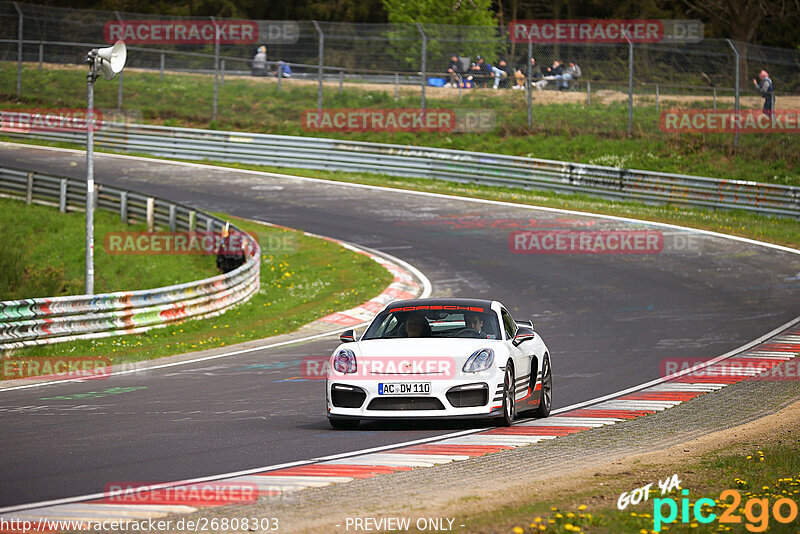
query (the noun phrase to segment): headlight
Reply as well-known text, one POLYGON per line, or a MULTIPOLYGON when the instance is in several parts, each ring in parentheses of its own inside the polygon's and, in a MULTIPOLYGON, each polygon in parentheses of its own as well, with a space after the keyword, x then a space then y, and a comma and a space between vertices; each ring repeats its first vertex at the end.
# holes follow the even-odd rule
POLYGON ((492 365, 494 357, 493 349, 480 349, 471 355, 466 362, 463 368, 463 372, 477 372, 486 370, 492 365))
POLYGON ((334 357, 334 361, 333 368, 338 372, 347 374, 356 372, 357 368, 356 358, 354 352, 348 349, 341 349, 334 357))

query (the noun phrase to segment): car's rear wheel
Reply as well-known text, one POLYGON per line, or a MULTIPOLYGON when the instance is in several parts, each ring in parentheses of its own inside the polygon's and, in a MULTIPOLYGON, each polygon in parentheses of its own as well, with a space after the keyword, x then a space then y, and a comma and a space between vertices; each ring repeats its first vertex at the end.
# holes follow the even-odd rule
POLYGON ((551 411, 552 399, 552 374, 549 355, 546 355, 543 362, 542 371, 541 395, 539 407, 532 412, 533 417, 541 418, 548 417, 551 411))
POLYGON ((503 412, 502 416, 498 419, 498 426, 510 426, 512 425, 516 415, 516 411, 514 399, 515 395, 515 382, 513 366, 509 363, 507 363, 504 379, 503 398, 503 404, 502 406, 503 412))
POLYGON ((329 422, 332 428, 339 430, 354 430, 358 428, 359 424, 359 420, 329 418, 329 422))

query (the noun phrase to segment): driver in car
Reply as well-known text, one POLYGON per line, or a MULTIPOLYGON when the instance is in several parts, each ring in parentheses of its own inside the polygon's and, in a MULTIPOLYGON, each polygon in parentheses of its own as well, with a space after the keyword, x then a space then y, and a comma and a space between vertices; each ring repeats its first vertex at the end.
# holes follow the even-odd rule
POLYGON ((465 330, 473 330, 478 333, 478 337, 487 337, 487 333, 482 331, 483 325, 484 323, 480 314, 478 313, 465 313, 464 316, 465 326, 465 330))
POLYGON ((406 321, 405 326, 407 337, 431 337, 431 330, 428 322, 423 314, 411 314, 406 321))

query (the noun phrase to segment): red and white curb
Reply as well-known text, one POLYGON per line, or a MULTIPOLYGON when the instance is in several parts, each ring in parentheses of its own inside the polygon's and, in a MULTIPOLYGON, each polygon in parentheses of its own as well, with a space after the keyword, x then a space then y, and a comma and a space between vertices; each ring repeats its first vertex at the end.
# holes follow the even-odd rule
MULTIPOLYGON (((797 357, 800 352, 800 327, 796 320, 789 328, 747 349, 716 361, 695 372, 664 380, 643 389, 562 412, 545 419, 524 421, 510 427, 479 431, 458 432, 454 437, 434 438, 393 448, 388 447, 316 461, 303 462, 261 471, 256 470, 236 476, 187 485, 186 495, 206 485, 248 486, 260 497, 275 497, 305 489, 462 460, 494 453, 644 416, 669 408, 731 384, 750 379, 761 379, 774 368, 797 357)), ((99 521, 138 521, 163 518, 173 514, 185 514, 213 506, 237 504, 229 501, 210 502, 201 498, 189 500, 179 497, 182 484, 165 484, 161 488, 170 487, 175 498, 165 500, 163 492, 159 488, 137 492, 135 498, 96 496, 91 500, 21 510, 0 515, 7 526, 11 520, 30 521, 32 530, 47 531, 47 520, 68 520, 92 523, 99 521)), ((408 281, 398 272, 396 283, 407 285, 408 281)), ((21 529, 5 529, 0 532, 21 532, 21 529)), ((783 375, 782 379, 799 379, 783 375)), ((348 310, 347 316, 358 317, 348 310)))

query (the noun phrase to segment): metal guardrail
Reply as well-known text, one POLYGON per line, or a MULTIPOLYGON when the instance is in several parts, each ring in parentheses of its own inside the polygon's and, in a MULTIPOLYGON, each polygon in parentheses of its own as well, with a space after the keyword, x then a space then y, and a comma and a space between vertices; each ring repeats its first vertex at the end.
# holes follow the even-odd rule
MULTIPOLYGON (((719 209, 739 209, 764 214, 800 218, 800 187, 619 168, 476 152, 309 137, 299 137, 106 122, 94 133, 97 148, 150 154, 160 157, 245 163, 280 167, 363 172, 530 189, 541 189, 660 204, 678 204, 719 209)), ((53 141, 85 143, 85 131, 41 131, 30 133, 3 132, 9 136, 23 139, 31 137, 53 141)), ((0 112, 1 121, 7 112, 0 112)))
MULTIPOLYGON (((80 339, 87 339, 137 333, 190 318, 203 318, 221 314, 233 305, 244 302, 260 288, 260 248, 256 240, 245 233, 248 253, 245 263, 234 271, 206 279, 160 288, 102 294, 39 298, 0 302, 0 350, 80 339)), ((224 220, 173 202, 99 184, 95 203, 99 208, 119 212, 122 222, 133 220, 148 221, 148 227, 160 226, 171 230, 220 232, 226 224, 224 220)), ((18 198, 27 202, 57 206, 63 212, 81 210, 85 203, 86 182, 0 166, 0 196, 18 198)))

